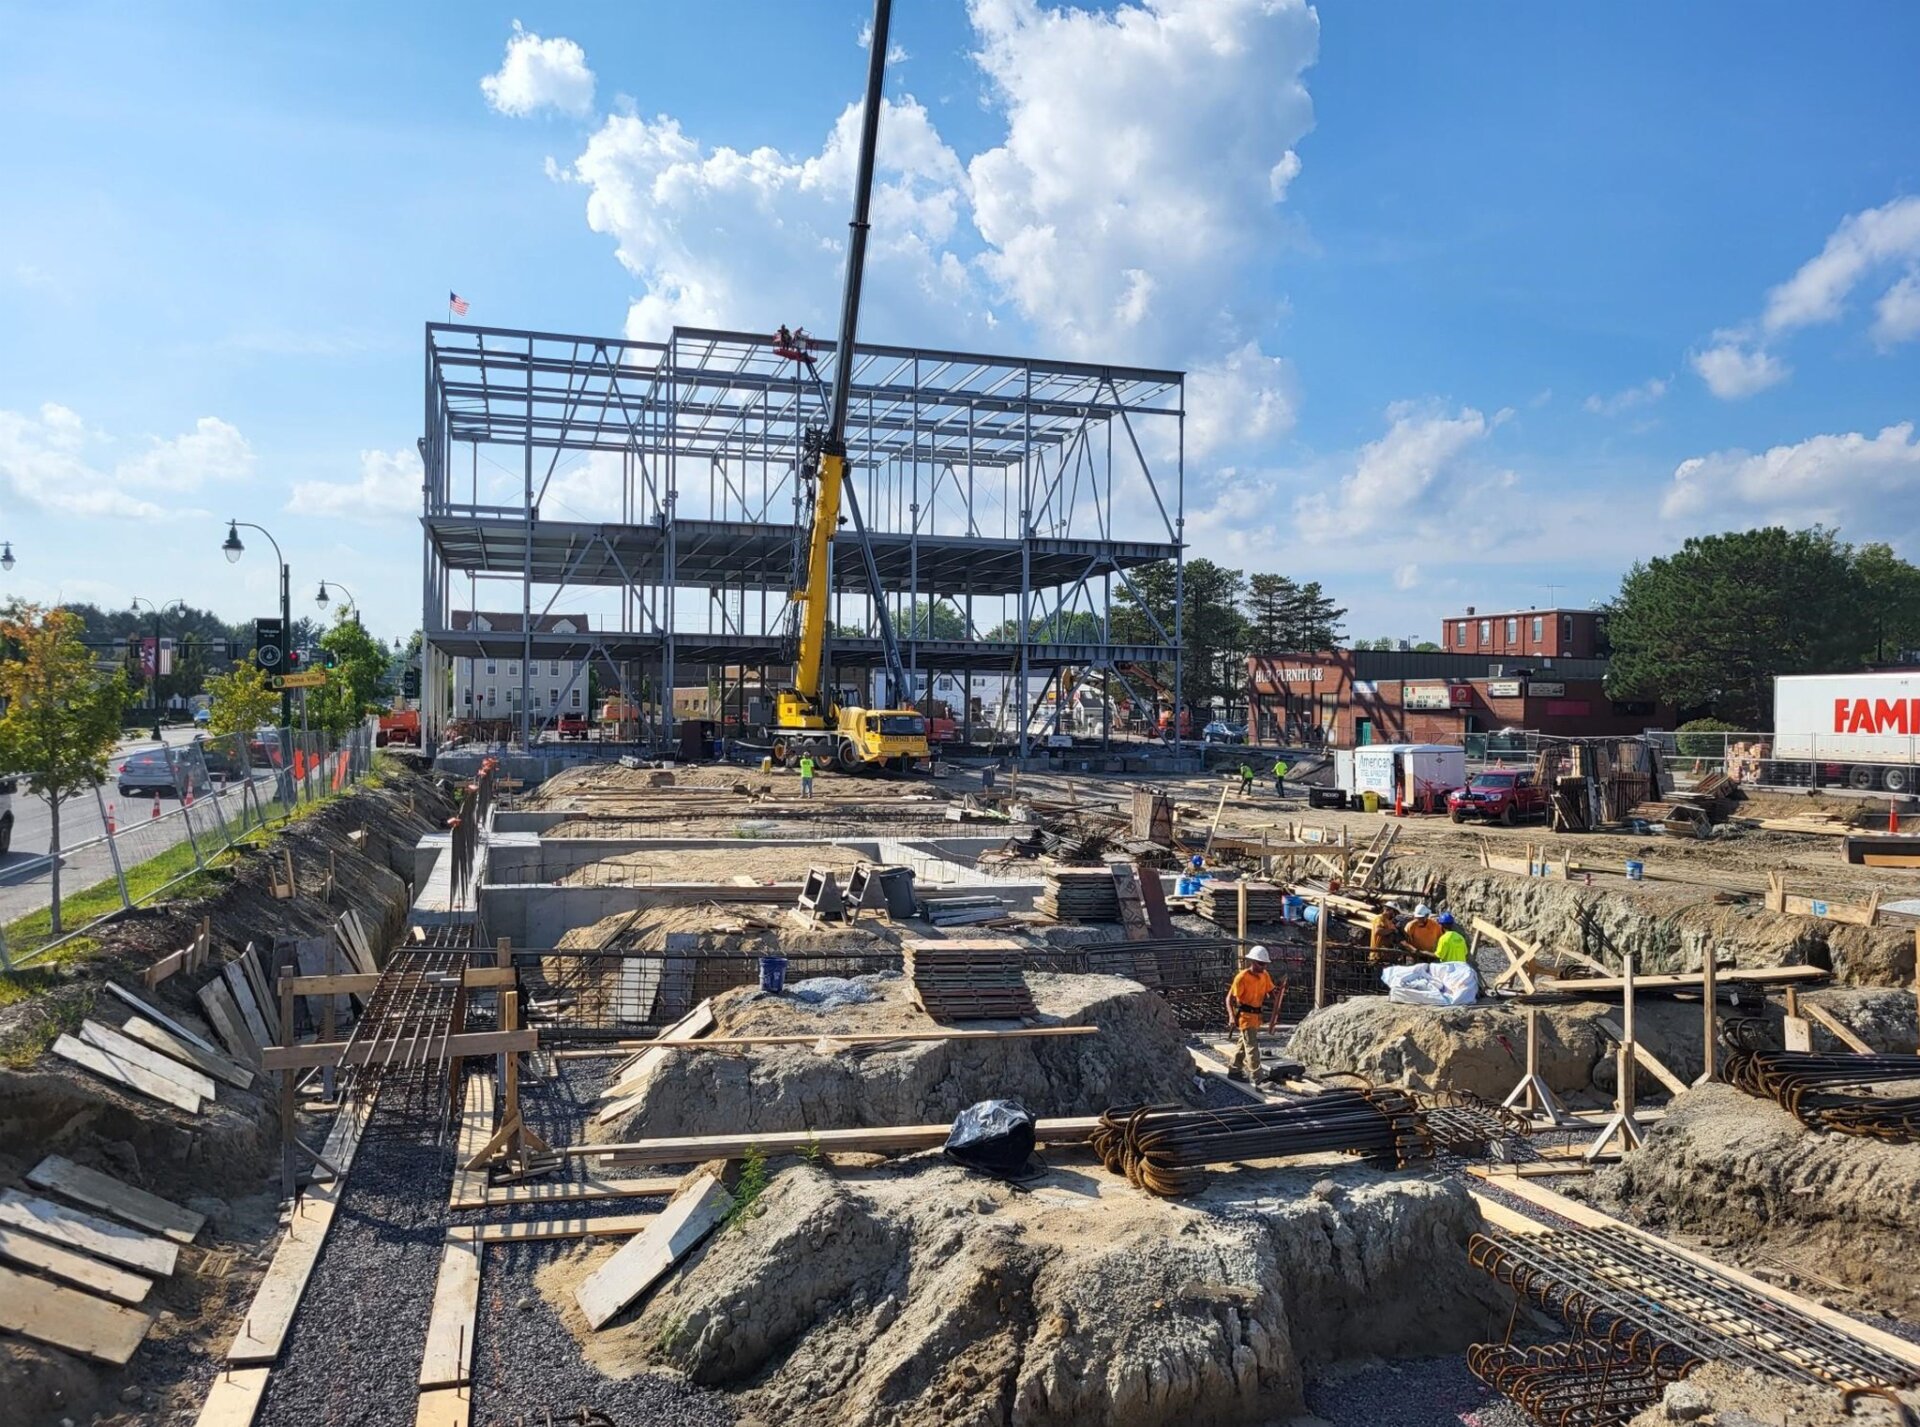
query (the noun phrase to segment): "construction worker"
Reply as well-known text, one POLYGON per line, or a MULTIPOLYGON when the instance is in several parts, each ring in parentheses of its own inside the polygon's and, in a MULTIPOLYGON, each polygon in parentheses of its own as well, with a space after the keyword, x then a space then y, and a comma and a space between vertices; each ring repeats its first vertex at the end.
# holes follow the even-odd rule
POLYGON ((1413 918, 1399 930, 1405 945, 1417 952, 1432 956, 1445 929, 1427 904, 1421 903, 1416 906, 1413 918))
POLYGON ((1238 770, 1241 782, 1239 792, 1242 797, 1251 793, 1254 781, 1254 773, 1252 767, 1243 761, 1238 770))
POLYGON ((1274 990, 1275 984, 1269 972, 1270 957, 1264 945, 1255 945, 1246 952, 1242 966, 1233 979, 1226 1000, 1229 1023, 1237 1038, 1237 1047, 1227 1073, 1229 1079, 1242 1082, 1257 1081, 1260 1072, 1261 1058, 1258 1036, 1267 1000, 1274 990))
POLYGON ((1285 778, 1289 770, 1289 765, 1282 759, 1277 759, 1273 767, 1276 795, 1281 798, 1286 797, 1284 784, 1285 778))
POLYGON ((1442 962, 1468 962, 1469 950, 1467 940, 1457 929, 1456 921, 1451 913, 1442 913, 1438 920, 1443 930, 1434 951, 1435 960, 1442 962))
MULTIPOLYGON (((1398 944, 1398 912, 1391 906, 1384 906, 1372 918, 1369 943, 1370 950, 1376 953, 1393 948, 1398 944)), ((1378 956, 1369 959, 1378 961, 1378 956)))
POLYGON ((813 795, 813 784, 816 768, 816 763, 811 753, 802 753, 799 762, 799 768, 802 799, 810 799, 813 795))

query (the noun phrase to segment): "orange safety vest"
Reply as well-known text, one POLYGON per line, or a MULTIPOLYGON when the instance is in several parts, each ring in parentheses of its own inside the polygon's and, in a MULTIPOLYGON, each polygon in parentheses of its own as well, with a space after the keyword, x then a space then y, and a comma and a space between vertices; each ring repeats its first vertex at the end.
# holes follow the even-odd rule
POLYGON ((1231 996, 1235 1003, 1237 1028, 1243 1030, 1256 1029, 1262 1024, 1264 1003, 1275 987, 1272 977, 1266 970, 1251 966, 1238 971, 1231 984, 1231 996))

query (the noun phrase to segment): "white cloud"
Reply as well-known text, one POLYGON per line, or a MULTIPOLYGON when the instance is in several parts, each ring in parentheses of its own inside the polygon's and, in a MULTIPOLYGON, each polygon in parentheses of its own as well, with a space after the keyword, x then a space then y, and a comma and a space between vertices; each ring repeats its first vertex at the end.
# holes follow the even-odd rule
POLYGON ((1791 370, 1768 350, 1768 344, 1807 326, 1835 322, 1844 315, 1849 298, 1861 284, 1884 274, 1890 266, 1904 265, 1905 272, 1884 291, 1877 302, 1873 336, 1883 349, 1920 337, 1920 197, 1906 197, 1847 216, 1833 231, 1820 253, 1802 265, 1788 280, 1770 289, 1759 322, 1714 333, 1714 346, 1691 354, 1690 363, 1716 396, 1729 400, 1744 398, 1786 379, 1791 370))
POLYGON ((1876 305, 1876 319, 1873 330, 1876 340, 1885 348, 1920 337, 1920 274, 1910 272, 1887 291, 1876 305))
POLYGON ((596 80, 581 47, 573 40, 558 37, 550 39, 525 31, 517 19, 500 70, 481 79, 480 86, 490 106, 498 112, 513 117, 527 117, 546 107, 580 118, 591 113, 596 80))
POLYGON ((1846 217, 1829 238, 1821 253, 1803 265, 1789 280, 1770 291, 1762 321, 1769 334, 1839 319, 1852 290, 1868 275, 1891 261, 1920 262, 1920 197, 1906 197, 1846 217))
POLYGON ((49 402, 35 416, 0 410, 0 478, 19 501, 48 511, 81 516, 111 516, 152 519, 185 512, 166 509, 143 493, 181 494, 196 490, 209 481, 238 481, 252 474, 254 456, 240 431, 218 418, 201 417, 192 431, 169 439, 149 438, 143 450, 108 463, 113 437, 88 427, 75 411, 49 402))
POLYGON ((1380 439, 1363 446, 1332 492, 1315 491, 1295 500, 1294 528, 1305 539, 1350 539, 1382 531, 1398 533, 1443 522, 1462 511, 1469 497, 1514 482, 1511 472, 1487 472, 1469 458, 1506 416, 1503 412, 1490 419, 1471 407, 1451 413, 1434 406, 1400 402, 1388 410, 1389 429, 1380 439))
POLYGON ((1187 377, 1185 431, 1188 455, 1200 459, 1221 450, 1270 439, 1291 430, 1296 420, 1296 386, 1292 364, 1283 358, 1268 356, 1252 341, 1217 360, 1197 367, 1187 377))
POLYGON ((1724 331, 1716 334, 1716 345, 1690 355, 1690 363, 1716 397, 1726 400, 1736 400, 1755 394, 1784 380, 1791 371, 1782 361, 1760 347, 1746 345, 1738 333, 1724 331))
POLYGON ((1920 443, 1914 442, 1915 426, 1908 422, 1886 427, 1875 438, 1856 433, 1820 435, 1755 454, 1740 450, 1721 451, 1683 461, 1676 469, 1661 510, 1668 518, 1703 521, 1718 528, 1778 521, 1794 525, 1822 522, 1878 539, 1910 534, 1916 529, 1915 498, 1920 495, 1920 443))
POLYGON ((1410 562, 1399 565, 1394 572, 1393 583, 1396 590, 1407 591, 1416 588, 1421 582, 1421 572, 1419 564, 1410 562))
MULTIPOLYGON (((565 175, 587 187, 589 227, 615 238, 618 258, 646 289, 628 313, 628 334, 661 338, 676 324, 770 329, 781 321, 821 327, 832 320, 858 144, 859 104, 848 105, 815 156, 793 157, 766 146, 744 153, 726 146, 708 149, 668 117, 610 116, 565 175)), ((899 318, 938 310, 948 330, 967 301, 965 272, 945 248, 965 207, 965 173, 917 100, 884 101, 867 275, 874 299, 869 311, 899 318)))
MULTIPOLYGON (((886 60, 889 67, 896 66, 905 62, 911 57, 908 51, 897 41, 891 41, 888 47, 886 60)), ((857 39, 858 46, 863 50, 871 50, 873 34, 873 26, 870 18, 862 23, 857 39)))
POLYGON ((287 509, 297 514, 379 523, 418 516, 422 508, 422 466, 417 450, 403 449, 391 452, 367 449, 360 454, 361 468, 359 480, 348 482, 301 481, 293 484, 287 509))
POLYGON ((1607 395, 1595 394, 1587 397, 1583 405, 1587 411, 1604 416, 1613 416, 1656 403, 1662 399, 1668 390, 1668 382, 1661 378, 1653 378, 1641 384, 1607 395))
POLYGON ((1008 125, 1005 139, 969 163, 976 227, 989 248, 981 264, 998 291, 1055 343, 1078 355, 1136 353, 1144 362, 1182 358, 1223 322, 1222 313, 1243 296, 1249 267, 1268 260, 1282 238, 1275 204, 1300 168, 1295 146, 1312 127, 1312 106, 1301 77, 1317 50, 1318 20, 1303 0, 1148 0, 1108 12, 1042 7, 1033 0, 969 0, 979 62, 1008 125))

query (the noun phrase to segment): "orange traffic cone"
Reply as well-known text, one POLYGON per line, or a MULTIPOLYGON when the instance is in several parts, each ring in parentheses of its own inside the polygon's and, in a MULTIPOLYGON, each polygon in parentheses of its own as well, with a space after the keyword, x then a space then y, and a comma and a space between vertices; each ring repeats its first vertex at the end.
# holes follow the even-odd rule
POLYGON ((115 805, 109 801, 107 806, 106 829, 108 835, 112 836, 116 831, 115 805))
POLYGON ((1889 834, 1898 834, 1900 829, 1898 806, 1890 802, 1888 830, 1889 834))
POLYGON ((151 807, 150 820, 159 820, 160 814, 159 798, 157 794, 153 800, 151 807))

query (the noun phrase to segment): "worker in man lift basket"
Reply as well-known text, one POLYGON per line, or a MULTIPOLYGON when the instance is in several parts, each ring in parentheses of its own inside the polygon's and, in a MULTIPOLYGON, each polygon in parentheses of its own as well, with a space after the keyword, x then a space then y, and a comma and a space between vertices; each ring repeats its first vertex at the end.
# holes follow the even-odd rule
POLYGON ((1467 941, 1457 928, 1456 920, 1451 913, 1442 913, 1438 920, 1443 930, 1434 950, 1435 960, 1442 962, 1468 962, 1469 950, 1467 941))
POLYGON ((1259 1080, 1261 1057, 1258 1036, 1266 1002, 1276 987, 1269 971, 1270 957, 1264 945, 1255 945, 1246 952, 1242 966, 1233 979, 1226 1000, 1230 1028, 1236 1032, 1237 1046, 1227 1073, 1228 1079, 1236 1081, 1259 1080))
POLYGON ((799 762, 799 769, 802 799, 810 799, 813 795, 813 783, 816 770, 816 763, 811 753, 802 753, 799 762))

